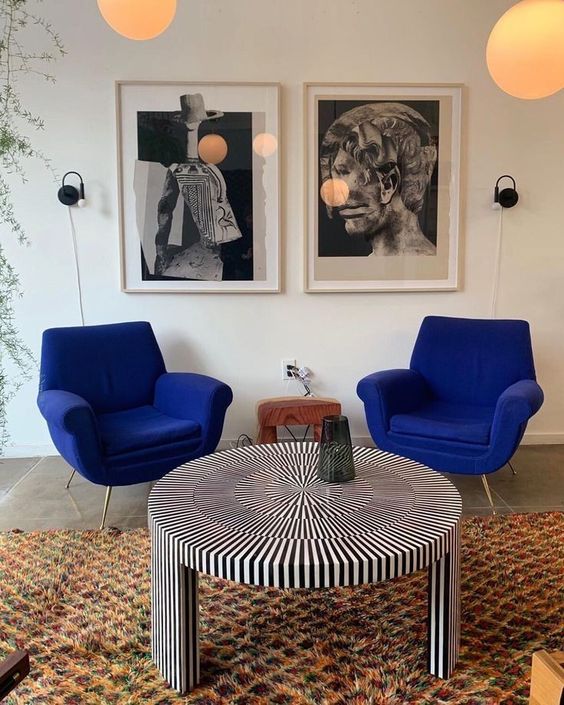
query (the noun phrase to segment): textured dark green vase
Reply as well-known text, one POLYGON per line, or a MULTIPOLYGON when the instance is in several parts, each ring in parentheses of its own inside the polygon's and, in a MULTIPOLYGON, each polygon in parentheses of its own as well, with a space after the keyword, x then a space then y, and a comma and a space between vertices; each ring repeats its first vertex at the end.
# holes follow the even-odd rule
POLYGON ((318 477, 324 481, 334 483, 351 481, 355 476, 355 472, 350 431, 347 417, 342 415, 334 415, 323 417, 319 456, 318 477))

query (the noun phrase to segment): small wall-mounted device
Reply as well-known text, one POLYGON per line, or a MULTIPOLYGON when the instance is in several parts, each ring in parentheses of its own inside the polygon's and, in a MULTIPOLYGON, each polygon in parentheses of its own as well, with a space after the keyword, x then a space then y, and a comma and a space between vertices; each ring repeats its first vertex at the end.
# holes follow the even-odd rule
POLYGON ((61 203, 67 206, 78 205, 78 207, 84 207, 86 203, 83 179, 79 173, 75 171, 69 171, 63 176, 62 185, 58 192, 58 198, 61 203), (80 181, 79 189, 71 185, 65 184, 65 179, 71 174, 77 175, 80 181))
POLYGON ((516 184, 515 179, 511 176, 507 174, 501 176, 497 179, 494 191, 494 207, 509 208, 511 208, 517 204, 519 197, 516 188, 516 184), (512 187, 505 188, 500 191, 499 186, 499 182, 505 178, 510 179, 512 183, 512 187))

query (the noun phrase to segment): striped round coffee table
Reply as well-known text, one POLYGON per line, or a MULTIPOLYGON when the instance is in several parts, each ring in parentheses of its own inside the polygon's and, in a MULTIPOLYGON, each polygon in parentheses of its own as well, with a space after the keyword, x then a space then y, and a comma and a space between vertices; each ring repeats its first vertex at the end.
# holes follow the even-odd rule
POLYGON ((385 580, 429 568, 428 636, 429 672, 448 679, 456 663, 459 649, 460 602, 459 559, 461 500, 456 488, 443 476, 415 462, 374 449, 355 448, 356 480, 341 484, 327 484, 317 478, 318 443, 291 443, 253 446, 216 453, 188 463, 172 471, 155 485, 149 499, 149 519, 152 543, 152 656, 168 683, 182 693, 199 683, 199 637, 198 572, 252 585, 310 589, 357 585, 385 580))

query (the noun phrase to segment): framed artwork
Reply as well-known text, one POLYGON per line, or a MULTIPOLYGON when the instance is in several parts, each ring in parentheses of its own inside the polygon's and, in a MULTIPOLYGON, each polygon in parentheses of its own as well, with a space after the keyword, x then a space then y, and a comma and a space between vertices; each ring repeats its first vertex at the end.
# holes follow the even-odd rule
POLYGON ((453 290, 458 288, 459 252, 459 195, 462 85, 456 84, 414 85, 397 84, 320 84, 304 85, 305 125, 305 179, 306 187, 305 288, 308 292, 347 291, 363 292, 382 291, 453 290))
POLYGON ((116 90, 120 219, 121 285, 125 292, 183 293, 192 292, 276 292, 280 291, 279 148, 279 85, 268 83, 214 83, 117 81, 116 90))

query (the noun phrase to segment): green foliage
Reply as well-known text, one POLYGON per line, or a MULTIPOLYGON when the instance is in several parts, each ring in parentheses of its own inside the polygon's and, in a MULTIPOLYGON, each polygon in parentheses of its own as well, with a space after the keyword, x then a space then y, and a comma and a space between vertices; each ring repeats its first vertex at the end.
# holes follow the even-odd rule
MULTIPOLYGON (((24 108, 17 90, 17 81, 25 75, 33 74, 53 83, 55 78, 45 70, 45 66, 64 54, 60 39, 48 22, 28 10, 31 0, 0 0, 0 222, 2 233, 11 231, 22 245, 27 242, 27 237, 13 207, 9 178, 16 177, 25 182, 24 159, 37 158, 53 173, 49 160, 41 151, 35 149, 28 134, 30 130, 44 129, 43 119, 24 108), (50 51, 30 51, 25 48, 26 40, 38 31, 49 41, 50 51)), ((29 378, 34 362, 32 353, 19 336, 16 325, 13 305, 16 298, 21 295, 18 276, 6 258, 4 251, 0 243, 0 451, 4 448, 7 438, 7 407, 8 403, 22 383, 29 378)))

